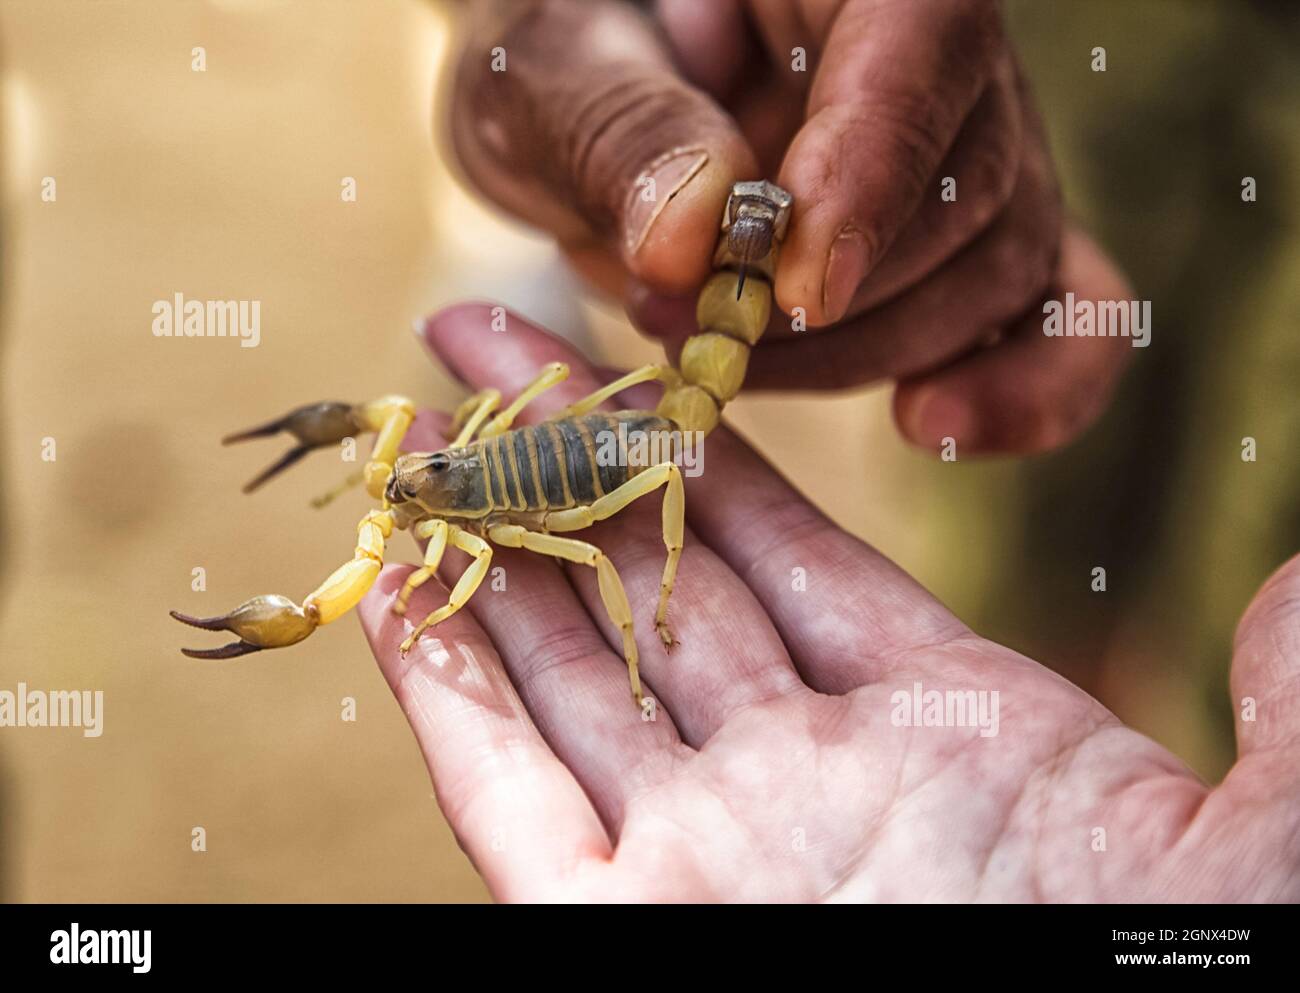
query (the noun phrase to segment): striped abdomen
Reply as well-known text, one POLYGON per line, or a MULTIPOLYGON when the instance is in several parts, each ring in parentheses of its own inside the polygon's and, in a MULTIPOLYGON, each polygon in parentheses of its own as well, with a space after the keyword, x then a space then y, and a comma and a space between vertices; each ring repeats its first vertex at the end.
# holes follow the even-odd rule
POLYGON ((495 512, 560 510, 589 504, 614 490, 648 466, 673 457, 673 424, 651 412, 622 411, 615 413, 599 412, 522 427, 476 442, 468 447, 479 449, 488 504, 495 512))

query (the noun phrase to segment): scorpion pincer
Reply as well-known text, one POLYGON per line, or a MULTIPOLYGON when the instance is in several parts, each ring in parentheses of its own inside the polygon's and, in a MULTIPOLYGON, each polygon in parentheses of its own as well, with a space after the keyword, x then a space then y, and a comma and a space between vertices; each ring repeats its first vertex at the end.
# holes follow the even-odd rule
POLYGON ((202 629, 231 631, 239 640, 216 649, 181 651, 192 658, 225 659, 297 643, 354 607, 377 580, 393 529, 406 530, 428 543, 422 566, 408 577, 392 608, 404 616, 414 591, 434 575, 448 546, 467 552, 474 560, 454 585, 446 603, 417 623, 400 647, 405 655, 424 631, 456 613, 470 599, 488 572, 493 546, 525 549, 594 568, 605 610, 620 632, 634 700, 643 703, 632 614, 620 577, 610 559, 594 545, 568 535, 614 515, 639 498, 663 487, 662 529, 667 555, 655 616, 655 627, 666 650, 675 643, 666 618, 683 542, 685 502, 681 473, 673 460, 653 461, 643 453, 675 451, 710 432, 743 383, 750 350, 768 326, 776 258, 789 221, 793 198, 771 182, 737 182, 727 202, 714 262, 716 270, 696 302, 699 333, 686 340, 678 368, 649 364, 622 377, 539 424, 513 428, 513 422, 530 401, 568 377, 567 366, 551 363, 504 409, 499 391, 488 389, 464 401, 453 418, 454 442, 440 452, 401 453, 401 443, 416 414, 412 400, 390 395, 361 405, 327 402, 301 407, 280 419, 224 439, 225 444, 287 431, 298 443, 244 488, 250 491, 313 451, 368 432, 377 435, 365 469, 315 502, 320 505, 360 482, 380 505, 360 519, 354 555, 299 604, 281 596, 258 596, 220 617, 202 619, 171 612, 176 619, 202 629), (628 387, 655 380, 665 387, 656 411, 601 412, 599 405, 628 387), (597 450, 614 438, 618 457, 597 458, 597 450), (627 438, 647 438, 650 444, 629 446, 627 438))

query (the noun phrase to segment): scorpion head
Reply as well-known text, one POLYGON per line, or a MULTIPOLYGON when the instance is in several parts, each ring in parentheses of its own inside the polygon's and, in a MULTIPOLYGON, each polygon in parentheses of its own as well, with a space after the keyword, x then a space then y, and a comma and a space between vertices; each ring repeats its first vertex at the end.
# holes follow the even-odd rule
POLYGON ((414 504, 427 513, 443 517, 481 517, 489 510, 482 461, 471 449, 459 448, 430 453, 411 453, 400 456, 396 461, 385 490, 385 496, 390 505, 414 504))

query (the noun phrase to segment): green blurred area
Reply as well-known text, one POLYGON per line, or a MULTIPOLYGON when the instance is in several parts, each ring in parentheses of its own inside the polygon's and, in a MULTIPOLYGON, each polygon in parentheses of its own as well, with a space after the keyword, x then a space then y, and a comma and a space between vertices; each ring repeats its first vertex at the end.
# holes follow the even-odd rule
POLYGON ((1046 121, 1069 209, 1122 264, 1139 298, 1152 301, 1154 340, 1135 360, 1105 418, 1079 443, 1046 458, 966 466, 956 485, 931 468, 935 483, 950 489, 949 549, 994 557, 977 588, 946 567, 932 583, 951 605, 984 634, 1051 663, 1214 780, 1233 759, 1232 714, 1226 684, 1234 627, 1257 587, 1300 547, 1300 476, 1294 464, 1300 441, 1300 209, 1296 168, 1300 131, 1300 4, 1110 0, 1061 3, 1020 0, 1006 5, 1009 24, 1046 121), (1106 568, 1107 592, 1091 591, 1091 569, 1106 568), (1257 202, 1242 200, 1243 177, 1257 182, 1257 202), (1257 462, 1242 461, 1246 437, 1257 440, 1257 462), (1106 72, 1091 69, 1096 46, 1106 49, 1106 72))

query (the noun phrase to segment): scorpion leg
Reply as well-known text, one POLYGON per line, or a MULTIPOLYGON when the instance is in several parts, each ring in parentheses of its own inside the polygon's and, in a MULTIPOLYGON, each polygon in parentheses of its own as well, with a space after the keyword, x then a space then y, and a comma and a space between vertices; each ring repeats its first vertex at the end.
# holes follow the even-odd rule
POLYGON ((306 638, 319 626, 335 620, 358 603, 375 581, 381 571, 386 541, 391 535, 394 521, 390 511, 370 511, 358 524, 358 536, 353 559, 337 569, 299 605, 285 597, 276 595, 254 597, 225 615, 211 618, 195 618, 172 611, 171 616, 184 623, 207 630, 226 630, 235 633, 241 639, 221 648, 204 650, 182 649, 183 654, 193 658, 210 659, 232 658, 269 648, 286 647, 306 638))
POLYGON ((502 397, 498 390, 490 388, 481 391, 468 398, 456 410, 451 423, 451 430, 458 433, 450 447, 459 448, 469 443, 487 416, 497 409, 502 397))
POLYGON ((620 629, 624 654, 633 696, 637 706, 641 706, 643 697, 639 673, 639 661, 630 606, 621 580, 612 562, 598 547, 580 540, 530 531, 518 525, 496 525, 488 529, 489 538, 500 546, 521 548, 595 568, 601 597, 610 620, 620 629))
POLYGON ((358 484, 364 483, 369 494, 376 499, 381 499, 394 463, 400 452, 401 443, 415 416, 415 405, 408 398, 392 395, 356 407, 356 418, 364 428, 377 434, 369 460, 361 471, 352 473, 340 484, 312 500, 312 505, 319 509, 358 484))
POLYGON ((621 391, 644 382, 658 381, 670 386, 679 384, 681 380, 680 374, 670 366, 657 365, 651 364, 632 371, 567 407, 553 419, 584 415, 621 391))
POLYGON ((518 414, 534 399, 542 393, 567 379, 569 375, 569 367, 563 363, 555 362, 546 365, 534 380, 504 409, 485 425, 478 435, 479 439, 493 437, 509 430, 518 414))
POLYGON ((356 416, 364 429, 374 431, 377 435, 369 461, 362 470, 352 473, 341 483, 310 501, 315 508, 322 508, 354 486, 364 483, 369 494, 376 499, 381 498, 394 462, 400 453, 400 445, 414 418, 414 404, 405 397, 389 396, 356 407, 356 416))
POLYGON ((364 426, 377 434, 370 458, 364 469, 364 477, 367 491, 374 499, 381 499, 399 451, 401 443, 415 416, 415 406, 409 399, 399 396, 387 396, 360 406, 357 410, 357 417, 364 426))
POLYGON ((429 540, 422 567, 408 577, 391 609, 395 615, 402 616, 407 612, 409 601, 414 592, 434 575, 442 559, 447 547, 450 527, 446 521, 439 519, 420 522, 414 530, 415 537, 429 540))
POLYGON ((407 654, 424 631, 450 617, 463 607, 475 592, 485 576, 491 560, 492 549, 484 540, 454 525, 448 525, 447 543, 474 556, 474 561, 460 577, 450 594, 448 603, 428 615, 400 645, 400 654, 407 654))
POLYGON ((351 489, 362 484, 366 478, 363 470, 359 470, 348 475, 344 481, 316 497, 312 498, 311 505, 318 509, 323 508, 351 489))
POLYGON ((551 513, 546 516, 546 527, 551 531, 581 530, 618 513, 632 502, 662 486, 666 487, 662 509, 662 529, 667 555, 655 618, 656 630, 667 651, 677 642, 667 623, 667 611, 683 546, 685 503, 683 479, 675 462, 665 462, 647 469, 622 485, 589 505, 551 513))

